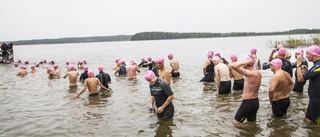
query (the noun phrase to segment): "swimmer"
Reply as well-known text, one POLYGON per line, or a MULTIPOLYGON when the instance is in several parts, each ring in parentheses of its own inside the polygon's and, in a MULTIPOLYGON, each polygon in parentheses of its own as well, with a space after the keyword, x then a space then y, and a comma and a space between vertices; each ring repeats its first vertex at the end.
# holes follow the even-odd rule
POLYGON ((171 53, 168 54, 168 59, 170 60, 171 72, 170 70, 171 77, 179 77, 180 76, 179 69, 179 61, 175 58, 173 58, 173 54, 171 53))
POLYGON ((254 61, 253 57, 249 56, 247 57, 246 57, 244 61, 235 63, 230 65, 232 69, 233 69, 244 76, 245 76, 243 93, 242 94, 242 102, 234 118, 233 122, 234 126, 241 126, 245 119, 249 122, 255 122, 256 120, 257 112, 259 108, 259 104, 258 93, 261 83, 261 79, 262 77, 261 72, 253 67, 254 61))
POLYGON ((226 94, 231 92, 231 84, 230 71, 227 65, 223 63, 222 62, 220 58, 221 57, 215 56, 214 55, 213 59, 212 59, 215 65, 214 69, 215 73, 215 79, 217 87, 218 94, 226 94))
POLYGON ((110 89, 108 84, 111 84, 111 78, 109 74, 104 72, 103 70, 104 70, 103 66, 100 66, 98 67, 99 73, 100 74, 96 75, 96 78, 98 78, 102 85, 107 88, 110 89))
POLYGON ((79 74, 75 69, 73 65, 69 65, 68 68, 68 72, 63 76, 64 80, 66 77, 69 77, 69 83, 70 87, 74 87, 77 86, 77 81, 79 74))
POLYGON ((136 63, 134 61, 130 61, 130 65, 126 67, 126 68, 128 79, 136 79, 137 72, 140 73, 140 70, 136 63))
POLYGON ((38 71, 34 68, 37 66, 33 65, 31 67, 31 72, 34 73, 38 71))
POLYGON ((233 69, 232 70, 231 65, 237 63, 237 56, 233 54, 230 57, 231 61, 232 62, 228 65, 231 73, 231 76, 234 80, 233 86, 233 90, 243 90, 244 83, 244 79, 243 75, 239 73, 233 69))
POLYGON ((28 74, 28 73, 25 66, 23 64, 22 66, 21 64, 20 69, 16 74, 18 76, 24 76, 28 74))
POLYGON ((213 54, 214 54, 212 50, 211 52, 209 51, 207 55, 207 58, 204 64, 203 70, 203 74, 205 76, 199 81, 202 82, 214 82, 215 73, 214 70, 215 65, 212 60, 213 54))
POLYGON ((159 78, 163 79, 169 86, 171 83, 170 72, 165 68, 164 63, 164 58, 160 57, 159 57, 156 62, 157 62, 157 66, 159 67, 159 78))
POLYGON ((285 115, 289 106, 290 106, 289 92, 292 90, 293 86, 293 81, 288 73, 287 73, 281 69, 282 65, 282 63, 281 59, 275 59, 271 61, 271 71, 275 73, 274 74, 271 78, 269 86, 269 99, 270 103, 272 106, 272 111, 274 116, 277 117, 281 117, 285 115))
POLYGON ((108 89, 102 85, 98 79, 94 77, 94 72, 91 70, 89 70, 88 73, 88 78, 84 81, 84 85, 83 87, 75 97, 75 98, 79 98, 79 97, 88 87, 89 93, 90 98, 92 96, 97 96, 99 95, 98 90, 98 85, 102 88, 106 90, 107 91, 109 91, 109 89, 108 89))
POLYGON ((148 70, 145 74, 145 79, 149 82, 149 86, 151 95, 150 99, 149 110, 153 110, 154 109, 153 106, 155 104, 157 108, 156 111, 158 119, 159 118, 165 120, 171 120, 174 114, 174 106, 172 102, 172 101, 174 98, 173 92, 172 91, 170 87, 165 81, 161 79, 156 77, 152 71, 148 70))
POLYGON ((307 80, 309 80, 309 86, 308 90, 309 102, 304 120, 305 123, 310 124, 320 124, 320 98, 319 94, 320 86, 319 82, 320 80, 320 47, 316 46, 317 45, 312 45, 307 48, 306 53, 306 58, 307 58, 309 62, 313 62, 313 66, 306 72, 303 75, 302 62, 302 57, 301 55, 297 56, 297 61, 296 59, 297 65, 297 74, 299 82, 303 82, 307 80))
POLYGON ((79 80, 77 81, 84 83, 85 79, 89 78, 88 77, 88 73, 87 75, 88 69, 87 65, 86 67, 85 65, 83 69, 84 71, 80 76, 79 80))

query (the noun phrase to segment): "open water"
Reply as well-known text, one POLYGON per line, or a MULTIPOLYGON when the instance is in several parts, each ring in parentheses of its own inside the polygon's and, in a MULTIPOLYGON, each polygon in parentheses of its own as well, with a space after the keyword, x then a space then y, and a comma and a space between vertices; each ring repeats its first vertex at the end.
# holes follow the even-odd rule
MULTIPOLYGON (((76 66, 77 60, 87 60, 87 66, 97 74, 99 65, 103 65, 106 72, 111 75, 112 82, 110 86, 113 90, 112 94, 102 94, 97 98, 88 98, 87 90, 77 100, 72 99, 82 87, 80 82, 77 89, 69 89, 68 80, 63 78, 49 80, 45 68, 48 64, 41 65, 35 74, 30 73, 24 77, 14 76, 19 69, 12 64, 0 64, 0 136, 28 137, 43 136, 164 136, 283 136, 320 136, 320 127, 307 125, 303 121, 308 103, 307 84, 303 93, 290 92, 291 104, 285 118, 273 118, 268 97, 268 86, 272 72, 268 70, 261 70, 263 77, 259 92, 260 108, 257 115, 257 120, 255 124, 250 124, 243 128, 237 128, 233 126, 232 121, 241 101, 241 91, 234 91, 227 95, 218 95, 214 83, 204 83, 198 82, 202 77, 202 69, 208 51, 212 49, 216 52, 220 52, 228 61, 230 54, 236 54, 240 60, 249 54, 250 49, 254 47, 258 49, 257 55, 262 61, 266 61, 272 49, 268 48, 267 43, 271 40, 286 40, 289 36, 284 36, 246 37, 173 40, 151 41, 88 43, 47 45, 27 45, 14 47, 15 61, 19 59, 23 61, 29 60, 30 64, 26 65, 29 72, 30 66, 43 60, 49 61, 54 60, 60 67, 60 71, 63 75, 67 71, 65 61, 69 61, 76 66), (142 69, 141 73, 137 75, 137 80, 129 80, 125 77, 116 77, 111 69, 114 65, 114 59, 119 58, 128 62, 134 59, 138 64, 141 58, 151 56, 154 60, 160 56, 165 57, 165 66, 170 70, 166 56, 170 51, 180 62, 180 68, 181 78, 172 79, 172 88, 175 97, 173 101, 175 108, 175 115, 172 121, 161 121, 152 113, 148 111, 150 93, 147 82, 143 77, 146 69, 142 69)), ((288 49, 293 54, 291 61, 294 61, 294 49, 288 49)))

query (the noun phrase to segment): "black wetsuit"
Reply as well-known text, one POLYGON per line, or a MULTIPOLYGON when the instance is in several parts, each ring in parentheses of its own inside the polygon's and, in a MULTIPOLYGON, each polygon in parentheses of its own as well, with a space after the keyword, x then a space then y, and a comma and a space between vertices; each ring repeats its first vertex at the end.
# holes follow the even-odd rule
POLYGON ((155 62, 153 60, 152 62, 148 62, 148 70, 153 70, 151 69, 155 66, 155 62))
POLYGON ((158 66, 154 66, 152 69, 152 70, 157 78, 158 76, 159 78, 159 70, 158 66))
POLYGON ((122 65, 118 67, 120 67, 119 73, 118 71, 119 75, 124 75, 128 72, 126 72, 126 67, 122 65))
POLYGON ((214 82, 214 75, 215 77, 214 68, 215 66, 212 60, 210 60, 210 64, 206 67, 206 72, 207 74, 199 81, 202 82, 214 82))
POLYGON ((318 61, 313 62, 314 64, 303 76, 304 80, 309 80, 309 89, 308 87, 309 102, 307 110, 306 117, 307 118, 313 122, 317 124, 320 124, 320 81, 320 60, 316 60, 318 61))
POLYGON ((96 76, 104 87, 109 88, 108 83, 109 82, 111 81, 110 75, 107 73, 102 72, 104 71, 100 71, 98 75, 96 75, 96 76))
MULTIPOLYGON (((295 74, 295 83, 293 89, 293 91, 299 92, 303 92, 304 86, 306 83, 306 81, 300 82, 298 81, 297 74, 297 69, 296 69, 295 74)), ((308 63, 306 59, 304 58, 303 58, 301 66, 302 65, 306 65, 308 68, 308 63)), ((294 69, 295 68, 296 68, 296 64, 296 63, 292 65, 294 69)))
POLYGON ((84 71, 80 76, 79 80, 83 83, 85 80, 86 79, 88 78, 88 74, 86 73, 89 71, 84 71))
MULTIPOLYGON (((162 106, 166 101, 169 96, 173 95, 173 93, 169 85, 163 80, 159 78, 158 77, 154 84, 151 84, 149 85, 151 93, 151 96, 154 96, 155 100, 155 104, 158 108, 162 106)), ((174 114, 174 107, 171 101, 164 109, 162 113, 157 113, 157 116, 160 118, 164 118, 162 119, 167 120, 172 119, 172 118, 174 114)))
POLYGON ((143 61, 137 66, 142 67, 148 67, 148 62, 147 61, 143 61))
POLYGON ((282 58, 280 58, 282 61, 283 65, 282 66, 282 70, 283 70, 289 73, 292 78, 293 73, 292 72, 292 66, 291 62, 286 59, 282 58))

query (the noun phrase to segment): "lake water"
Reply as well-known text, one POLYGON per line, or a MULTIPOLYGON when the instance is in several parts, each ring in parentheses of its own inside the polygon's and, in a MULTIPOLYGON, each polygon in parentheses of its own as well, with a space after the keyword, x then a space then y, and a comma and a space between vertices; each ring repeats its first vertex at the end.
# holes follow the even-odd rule
MULTIPOLYGON (((240 60, 249 54, 250 49, 254 47, 258 49, 257 55, 262 61, 266 61, 271 51, 266 44, 271 40, 285 40, 290 36, 245 37, 173 40, 151 41, 117 42, 89 43, 46 45, 14 46, 15 60, 31 61, 26 70, 30 71, 30 66, 45 59, 49 62, 53 60, 60 65, 60 70, 63 75, 66 71, 65 61, 69 61, 75 65, 78 60, 87 60, 87 66, 97 74, 99 65, 103 65, 106 72, 111 75, 112 82, 110 86, 113 90, 113 94, 103 94, 98 98, 88 98, 88 91, 84 92, 77 100, 72 99, 76 94, 75 89, 69 89, 68 80, 64 78, 49 80, 45 68, 48 64, 42 64, 34 75, 30 73, 23 78, 14 75, 20 69, 12 64, 0 64, 0 114, 0 136, 124 136, 246 136, 320 136, 320 127, 306 125, 303 121, 308 103, 307 84, 303 93, 290 92, 291 104, 285 118, 273 118, 268 96, 268 84, 273 72, 269 70, 261 70, 263 77, 259 92, 260 108, 257 115, 257 120, 255 124, 250 124, 243 128, 234 128, 232 121, 241 102, 241 91, 234 91, 227 95, 218 95, 213 83, 204 83, 198 82, 202 77, 202 68, 208 51, 212 49, 216 52, 220 52, 228 61, 230 54, 236 54, 240 60), (148 86, 148 82, 144 80, 144 67, 141 73, 137 75, 137 80, 129 80, 124 77, 114 77, 114 71, 110 69, 115 66, 114 59, 119 58, 128 61, 133 60, 139 63, 141 58, 151 56, 154 60, 160 56, 165 57, 165 66, 170 70, 166 56, 170 51, 180 62, 180 68, 181 78, 173 79, 171 85, 175 98, 173 102, 175 109, 175 114, 172 121, 159 121, 155 114, 148 112, 150 92, 148 86)), ((78 92, 83 86, 78 83, 78 92)), ((289 50, 294 56, 294 49, 289 50)), ((295 61, 293 56, 291 61, 295 61)), ((292 37, 301 37, 297 35, 292 37)))

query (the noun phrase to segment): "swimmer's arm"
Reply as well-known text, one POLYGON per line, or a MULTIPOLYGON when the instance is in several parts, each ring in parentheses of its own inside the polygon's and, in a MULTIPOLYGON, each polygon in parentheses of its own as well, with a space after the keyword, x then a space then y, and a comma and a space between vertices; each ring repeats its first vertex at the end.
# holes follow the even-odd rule
POLYGON ((269 98, 270 104, 273 100, 273 96, 274 96, 275 89, 278 83, 278 80, 276 76, 275 75, 273 76, 272 77, 269 84, 269 98))
POLYGON ((250 61, 246 61, 244 62, 238 62, 231 65, 231 68, 235 70, 237 72, 243 75, 248 77, 251 76, 253 75, 250 73, 251 72, 243 68, 243 66, 248 64, 249 62, 250 64, 250 61))
POLYGON ((261 70, 261 63, 259 58, 258 61, 258 70, 261 70))
POLYGON ((149 108, 153 108, 154 101, 155 99, 153 95, 152 97, 151 95, 150 100, 149 108))
POLYGON ((16 76, 19 76, 20 74, 20 72, 16 73, 16 76))
POLYGON ((169 105, 174 98, 174 95, 169 95, 171 96, 168 96, 167 100, 165 102, 162 106, 157 109, 159 113, 162 113, 165 107, 166 109, 167 105, 169 105))
POLYGON ((87 81, 85 80, 83 88, 81 89, 79 93, 76 97, 77 98, 86 90, 87 86, 87 81))
POLYGON ((63 76, 64 80, 68 75, 68 73, 67 73, 63 76))
MULTIPOLYGON (((305 80, 303 76, 302 67, 301 66, 296 68, 297 69, 297 73, 298 81, 300 82, 304 82, 305 80)), ((299 63, 300 66, 302 63, 302 57, 303 56, 299 55, 297 57, 297 67, 299 63)))
POLYGON ((136 68, 136 70, 139 74, 140 72, 140 71, 139 67, 135 64, 136 68))
POLYGON ((274 54, 277 50, 278 49, 273 49, 269 57, 269 62, 270 62, 275 58, 273 56, 274 54))

